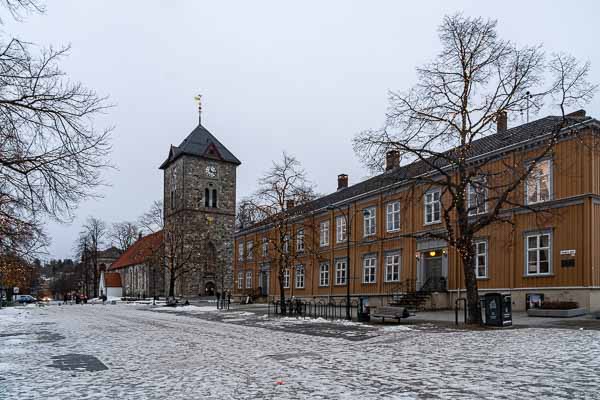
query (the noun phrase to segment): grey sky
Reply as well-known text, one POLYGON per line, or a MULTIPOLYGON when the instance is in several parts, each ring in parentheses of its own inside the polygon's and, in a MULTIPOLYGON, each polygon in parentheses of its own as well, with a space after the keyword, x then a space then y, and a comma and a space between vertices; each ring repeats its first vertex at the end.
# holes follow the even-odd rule
MULTIPOLYGON (((547 51, 567 51, 580 59, 592 61, 592 82, 600 82, 600 54, 595 50, 600 3, 593 1, 564 2, 518 1, 489 2, 475 1, 404 2, 400 1, 304 1, 300 2, 268 1, 53 1, 48 3, 46 15, 28 17, 24 23, 7 23, 5 31, 37 44, 72 44, 71 54, 62 65, 71 77, 108 96, 117 105, 98 121, 98 125, 115 125, 112 159, 119 170, 107 171, 104 179, 112 185, 103 190, 104 198, 83 202, 76 212, 77 218, 72 225, 49 224, 47 230, 52 239, 49 255, 60 258, 72 256, 72 246, 83 220, 90 214, 111 222, 136 219, 154 200, 162 197, 162 174, 158 167, 167 155, 170 143, 177 145, 198 123, 193 95, 204 94, 203 124, 244 163, 238 168, 238 198, 253 192, 257 178, 284 149, 298 157, 321 193, 335 190, 337 173, 349 173, 351 185, 367 175, 352 152, 351 139, 359 131, 380 126, 386 109, 386 92, 390 89, 406 89, 415 82, 414 68, 432 58, 438 49, 437 28, 444 15, 462 11, 465 15, 498 18, 500 35, 521 45, 543 43, 547 51)), ((586 109, 597 118, 600 114, 599 95, 586 109)))

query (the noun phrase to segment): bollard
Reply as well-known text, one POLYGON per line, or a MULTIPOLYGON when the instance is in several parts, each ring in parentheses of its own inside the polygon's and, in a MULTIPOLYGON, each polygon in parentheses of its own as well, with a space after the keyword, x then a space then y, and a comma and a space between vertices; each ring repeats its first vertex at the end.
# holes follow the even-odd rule
POLYGON ((455 301, 455 325, 457 325, 459 324, 458 319, 459 303, 462 301, 464 305, 464 323, 466 323, 467 319, 467 307, 466 298, 457 298, 455 301))

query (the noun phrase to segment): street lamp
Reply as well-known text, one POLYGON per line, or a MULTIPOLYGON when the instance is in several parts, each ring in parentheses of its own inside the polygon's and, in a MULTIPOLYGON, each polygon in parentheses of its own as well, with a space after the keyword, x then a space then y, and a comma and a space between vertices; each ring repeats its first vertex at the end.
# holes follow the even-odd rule
MULTIPOLYGON (((350 202, 346 206, 346 214, 341 213, 344 217, 346 224, 346 231, 347 267, 347 275, 346 280, 347 284, 346 299, 346 319, 350 321, 352 319, 351 315, 350 306, 350 273, 351 269, 350 266, 350 240, 352 233, 352 219, 350 213, 350 202)), ((327 210, 332 211, 336 209, 343 211, 339 206, 332 205, 327 206, 327 210)), ((369 211, 365 209, 364 214, 366 216, 370 215, 369 211)))

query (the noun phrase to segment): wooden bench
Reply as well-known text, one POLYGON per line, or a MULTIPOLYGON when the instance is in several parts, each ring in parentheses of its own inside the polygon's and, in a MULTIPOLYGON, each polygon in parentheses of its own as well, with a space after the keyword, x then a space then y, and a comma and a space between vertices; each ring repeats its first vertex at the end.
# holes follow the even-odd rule
POLYGON ((408 311, 405 307, 386 306, 378 307, 370 313, 371 317, 381 318, 383 324, 386 318, 391 319, 396 319, 399 323, 402 318, 406 318, 410 316, 408 311))

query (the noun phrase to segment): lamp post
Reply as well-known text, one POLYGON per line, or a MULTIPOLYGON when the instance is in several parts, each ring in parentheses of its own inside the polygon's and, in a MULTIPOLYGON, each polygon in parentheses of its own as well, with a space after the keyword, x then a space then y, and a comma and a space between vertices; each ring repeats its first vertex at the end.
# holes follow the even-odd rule
MULTIPOLYGON (((346 286, 346 320, 352 320, 350 309, 350 246, 351 228, 350 207, 350 203, 348 203, 346 207, 346 214, 343 214, 346 224, 346 236, 347 262, 346 269, 347 267, 346 286)), ((333 211, 337 208, 341 210, 338 206, 330 205, 326 209, 333 211)))

